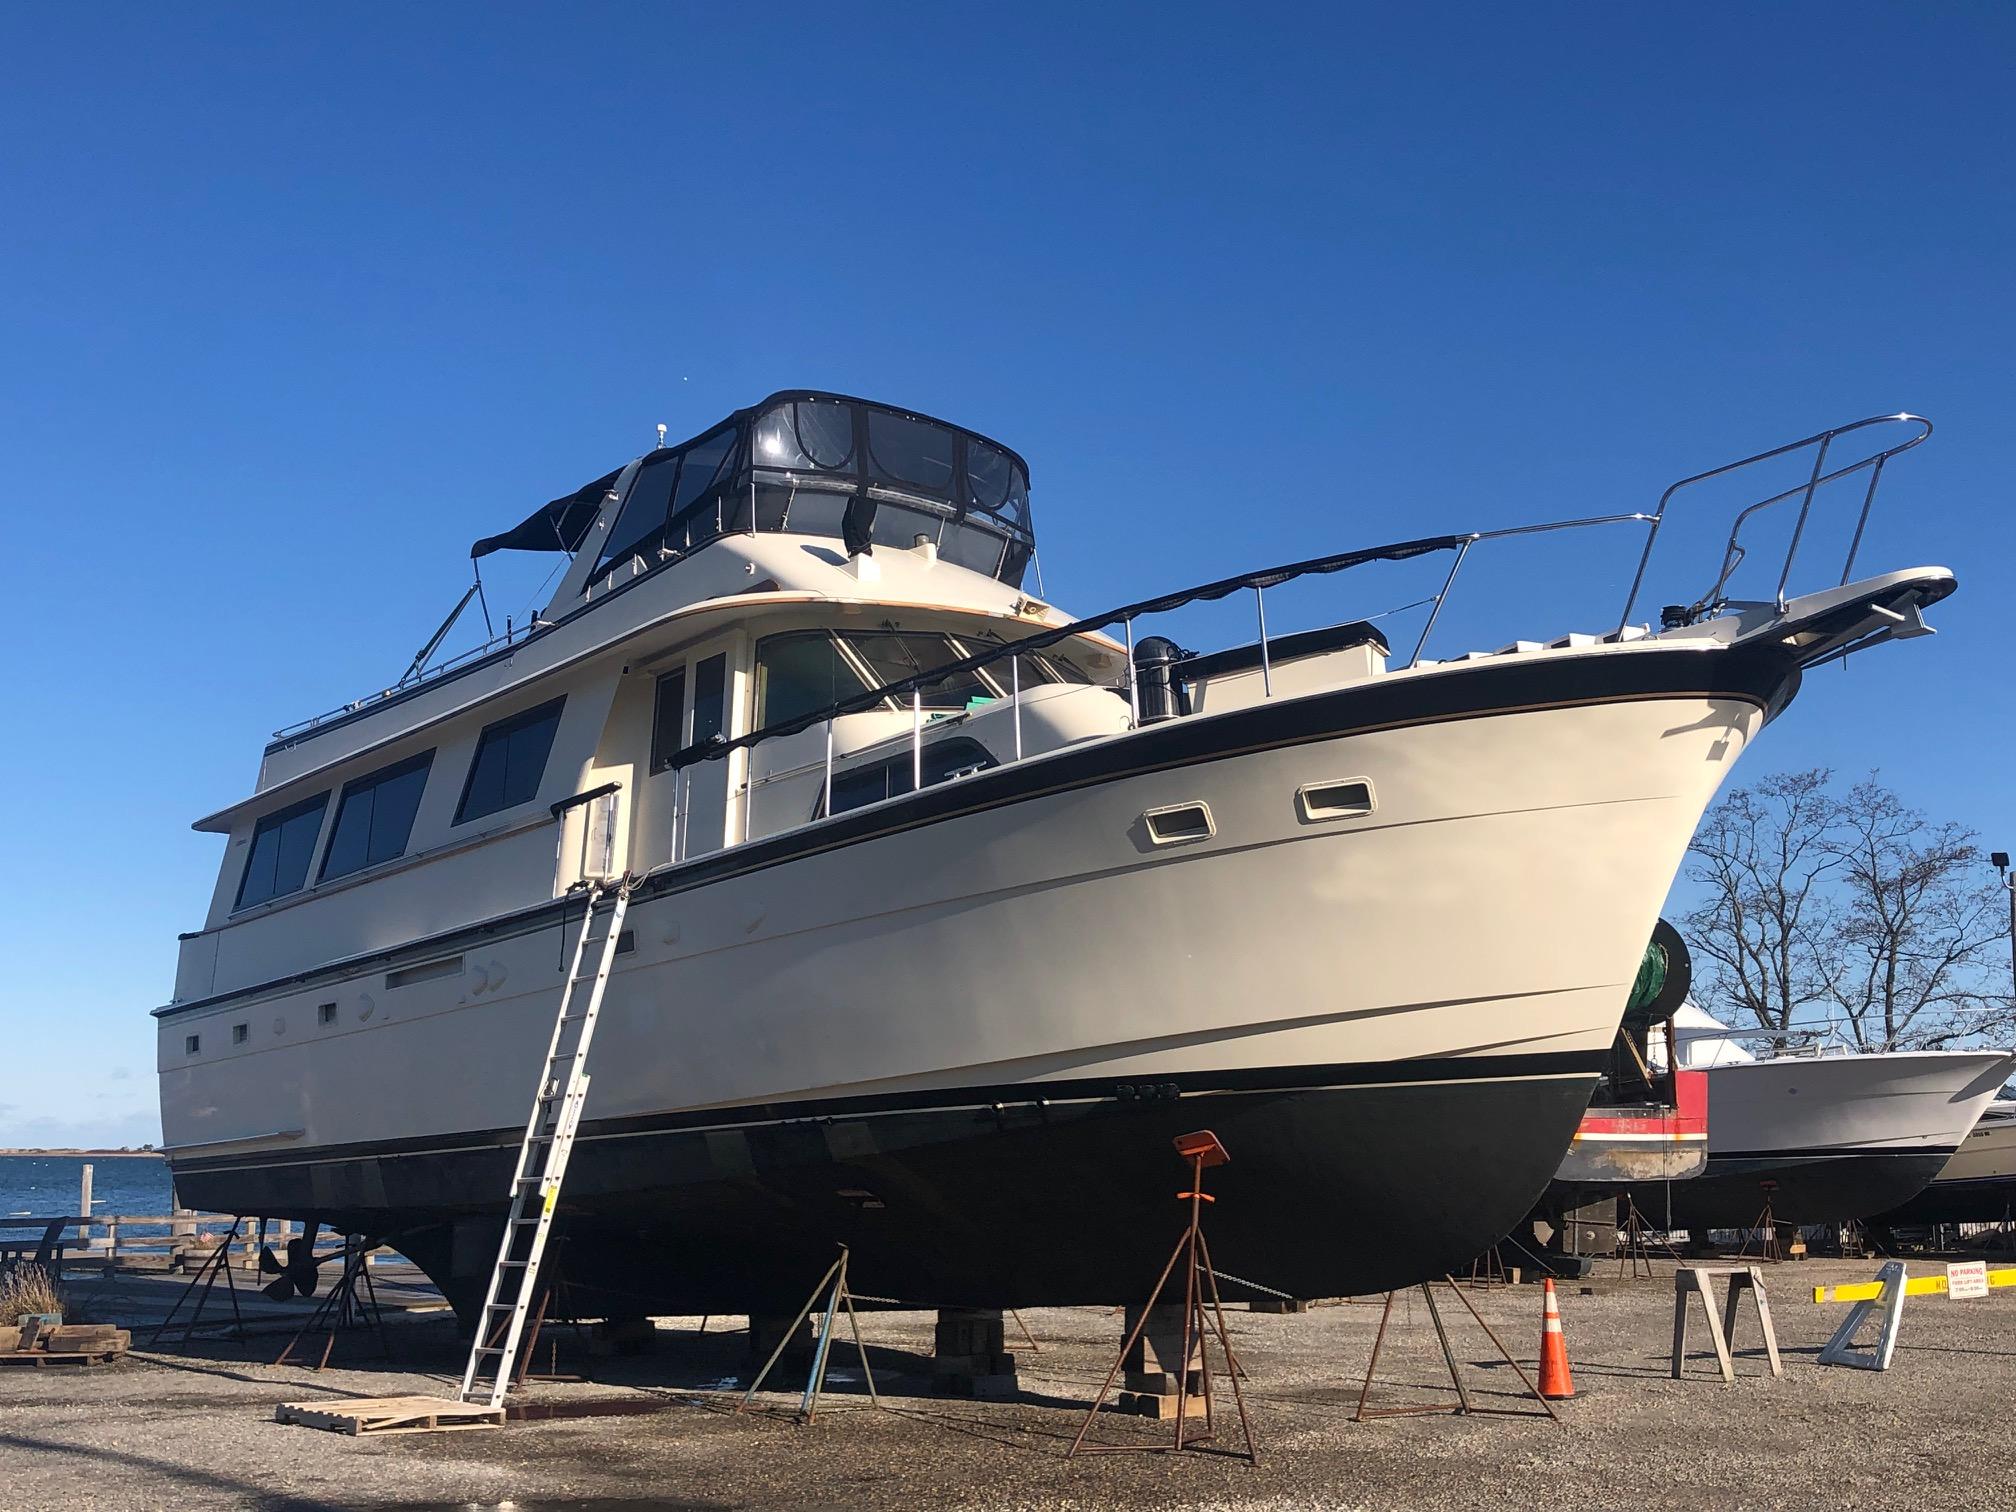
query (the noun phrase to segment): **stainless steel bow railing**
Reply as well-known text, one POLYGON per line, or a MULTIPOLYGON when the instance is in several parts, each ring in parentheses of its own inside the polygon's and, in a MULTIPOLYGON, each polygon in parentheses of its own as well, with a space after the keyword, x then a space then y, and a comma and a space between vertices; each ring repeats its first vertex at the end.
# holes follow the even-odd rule
POLYGON ((1745 526, 1757 514, 1798 497, 1801 503, 1775 589, 1774 602, 1782 612, 1786 602, 1786 590, 1819 488, 1867 469, 1869 479, 1838 583, 1848 583, 1861 546, 1885 465, 1891 458, 1922 443, 1933 432, 1932 422, 1918 415, 1902 412, 1862 419, 1702 472, 1674 483, 1662 494, 1618 625, 1620 632, 1629 622, 1671 500, 1693 486, 1811 447, 1815 453, 1810 475, 1805 482, 1744 507, 1735 518, 1725 548, 1722 567, 1709 591, 1682 611, 1689 623, 1727 603, 1722 596, 1733 574, 1747 554, 1739 539, 1745 526), (1877 425, 1915 425, 1917 432, 1897 444, 1875 451, 1831 472, 1827 470, 1828 455, 1837 438, 1877 425))

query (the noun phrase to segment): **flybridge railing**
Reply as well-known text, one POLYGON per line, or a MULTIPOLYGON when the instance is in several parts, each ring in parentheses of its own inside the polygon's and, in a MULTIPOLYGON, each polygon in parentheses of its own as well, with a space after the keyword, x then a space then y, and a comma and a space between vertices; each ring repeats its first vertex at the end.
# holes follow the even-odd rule
POLYGON ((507 619, 507 630, 432 666, 424 664, 476 590, 472 588, 397 683, 272 732, 271 740, 284 740, 310 732, 321 726, 394 697, 504 648, 524 641, 537 632, 551 627, 548 622, 535 618, 523 626, 515 626, 507 619))
POLYGON ((1700 600, 1679 610, 1678 623, 1691 623, 1725 605, 1724 590, 1747 554, 1739 538, 1753 516, 1797 498, 1800 505, 1775 589, 1774 604, 1782 612, 1786 603, 1786 589, 1820 488, 1866 470, 1869 476, 1853 535, 1845 556, 1839 584, 1848 583, 1861 546, 1885 465, 1890 459, 1921 444, 1933 432, 1932 422, 1919 415, 1903 412, 1851 422, 1677 481, 1661 495, 1619 624, 1619 631, 1629 622, 1670 502, 1684 490, 1811 447, 1815 451, 1810 474, 1805 482, 1745 506, 1736 516, 1725 548, 1722 567, 1713 585, 1700 600), (1837 438, 1871 427, 1898 424, 1916 427, 1914 435, 1828 472, 1828 457, 1837 438))

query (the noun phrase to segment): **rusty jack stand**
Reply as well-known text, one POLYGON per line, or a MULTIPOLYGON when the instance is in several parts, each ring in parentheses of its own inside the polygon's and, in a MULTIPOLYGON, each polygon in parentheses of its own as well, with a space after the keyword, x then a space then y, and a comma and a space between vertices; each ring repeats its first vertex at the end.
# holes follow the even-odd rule
POLYGON ((1203 1191, 1202 1170, 1230 1160, 1223 1146, 1209 1130, 1178 1136, 1174 1142, 1178 1154, 1191 1163, 1190 1189, 1177 1195, 1189 1204, 1189 1220, 1066 1455, 1067 1460, 1082 1452, 1171 1452, 1208 1444, 1215 1434, 1211 1368, 1208 1356, 1209 1335, 1214 1333, 1223 1355, 1246 1445, 1245 1450, 1213 1450, 1243 1458, 1257 1466, 1257 1446, 1240 1385, 1241 1370, 1230 1344, 1210 1252, 1201 1227, 1203 1204, 1216 1201, 1203 1191), (1086 1444, 1085 1438, 1110 1393, 1128 1355, 1143 1330, 1179 1260, 1184 1264, 1185 1298, 1174 1434, 1170 1443, 1086 1444), (1186 1437, 1192 1357, 1197 1363, 1205 1420, 1203 1433, 1186 1437), (1204 1308, 1207 1289, 1211 1308, 1208 1319, 1204 1308))
MULTIPOLYGON (((1352 1420, 1358 1422, 1385 1417, 1450 1414, 1471 1415, 1486 1413, 1510 1416, 1534 1416, 1502 1409, 1475 1407, 1462 1380, 1444 1322, 1435 1301, 1431 1282, 1422 1282, 1418 1288, 1425 1300, 1458 1401, 1454 1404, 1418 1405, 1378 1408, 1367 1407, 1381 1348, 1397 1292, 1387 1293, 1359 1401, 1352 1420)), ((1454 1280, 1447 1275, 1442 1280, 1466 1308, 1522 1382, 1528 1392, 1558 1426, 1562 1422, 1551 1402, 1542 1394, 1454 1280)))

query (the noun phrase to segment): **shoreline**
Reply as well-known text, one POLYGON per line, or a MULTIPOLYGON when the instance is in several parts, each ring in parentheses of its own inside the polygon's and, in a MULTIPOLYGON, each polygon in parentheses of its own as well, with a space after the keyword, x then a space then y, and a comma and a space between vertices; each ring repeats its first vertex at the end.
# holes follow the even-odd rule
POLYGON ((164 1159, 164 1152, 157 1150, 81 1148, 24 1148, 0 1147, 0 1157, 92 1158, 96 1159, 131 1158, 164 1159))

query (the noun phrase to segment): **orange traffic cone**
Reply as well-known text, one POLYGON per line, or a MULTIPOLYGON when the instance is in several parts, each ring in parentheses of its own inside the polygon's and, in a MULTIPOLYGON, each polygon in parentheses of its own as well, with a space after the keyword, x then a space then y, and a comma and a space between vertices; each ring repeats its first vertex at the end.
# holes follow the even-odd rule
POLYGON ((1540 1355, 1538 1392, 1541 1397, 1556 1400, 1572 1399, 1575 1395, 1553 1281, 1548 1277, 1545 1281, 1543 1324, 1540 1355))

